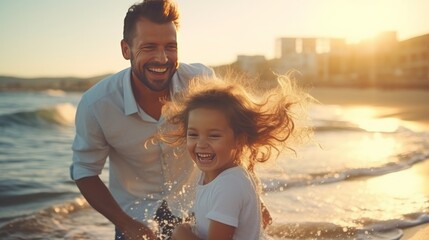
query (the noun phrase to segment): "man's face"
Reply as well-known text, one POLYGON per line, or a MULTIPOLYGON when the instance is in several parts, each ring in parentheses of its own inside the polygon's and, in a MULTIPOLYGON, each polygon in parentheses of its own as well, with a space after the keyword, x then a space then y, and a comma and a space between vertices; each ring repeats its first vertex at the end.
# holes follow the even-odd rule
POLYGON ((162 91, 167 89, 173 75, 177 69, 178 65, 177 31, 173 22, 162 24, 154 23, 144 18, 140 18, 136 24, 134 37, 131 44, 121 43, 124 58, 130 59, 132 71, 132 81, 139 81, 152 91, 162 91))

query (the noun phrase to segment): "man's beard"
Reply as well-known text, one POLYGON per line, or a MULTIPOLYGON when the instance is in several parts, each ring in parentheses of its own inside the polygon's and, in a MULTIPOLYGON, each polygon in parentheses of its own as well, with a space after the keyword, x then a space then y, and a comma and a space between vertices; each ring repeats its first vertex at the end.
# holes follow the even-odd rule
POLYGON ((134 74, 142 84, 146 86, 149 89, 156 92, 160 92, 165 90, 168 89, 172 78, 177 69, 177 62, 176 64, 170 61, 169 60, 166 64, 152 63, 148 63, 144 64, 140 71, 135 71, 133 70, 135 67, 132 60, 131 64, 134 74), (151 67, 166 67, 167 69, 168 75, 167 79, 165 79, 161 81, 151 82, 146 75, 146 71, 150 71, 147 69, 151 67))

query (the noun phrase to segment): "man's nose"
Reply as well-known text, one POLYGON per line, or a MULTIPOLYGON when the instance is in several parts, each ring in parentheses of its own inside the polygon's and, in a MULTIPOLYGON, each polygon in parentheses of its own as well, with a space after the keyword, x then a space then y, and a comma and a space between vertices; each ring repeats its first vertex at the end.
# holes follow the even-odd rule
POLYGON ((159 49, 156 55, 156 60, 161 63, 167 63, 168 61, 168 59, 165 49, 159 49))

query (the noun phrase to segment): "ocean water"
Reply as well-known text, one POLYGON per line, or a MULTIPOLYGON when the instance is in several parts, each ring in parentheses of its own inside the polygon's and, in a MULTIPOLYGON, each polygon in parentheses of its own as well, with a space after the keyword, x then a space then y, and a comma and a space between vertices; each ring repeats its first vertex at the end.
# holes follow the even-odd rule
MULTIPOLYGON (((348 107, 332 105, 320 105, 309 108, 315 130, 313 141, 309 144, 299 147, 296 155, 282 155, 276 160, 257 169, 264 187, 263 198, 275 221, 267 230, 274 239, 401 239, 402 228, 429 222, 429 200, 428 173, 422 170, 429 162, 429 132, 411 129, 403 120, 390 117, 380 118, 375 117, 376 107, 348 107)), ((0 92, 0 239, 113 239, 113 226, 86 203, 69 177, 69 167, 72 154, 70 148, 74 135, 74 114, 82 93, 67 93, 56 90, 41 92, 0 92)), ((105 170, 101 179, 107 179, 105 170)))

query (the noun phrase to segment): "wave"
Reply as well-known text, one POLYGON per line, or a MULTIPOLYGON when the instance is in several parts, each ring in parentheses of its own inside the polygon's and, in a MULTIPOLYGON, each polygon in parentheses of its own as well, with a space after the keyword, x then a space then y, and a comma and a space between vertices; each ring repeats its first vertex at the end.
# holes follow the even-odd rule
POLYGON ((356 224, 350 224, 346 226, 342 224, 330 222, 320 222, 316 221, 312 222, 305 221, 301 222, 296 222, 286 219, 281 219, 268 227, 267 232, 268 234, 276 239, 339 239, 348 240, 361 239, 384 240, 395 240, 400 239, 403 235, 403 229, 427 223, 429 222, 429 214, 424 212, 415 212, 417 213, 406 214, 401 217, 383 220, 370 219, 364 218, 356 219, 356 224))
POLYGON ((26 111, 11 113, 0 115, 0 126, 4 127, 9 126, 15 126, 13 125, 23 126, 40 127, 53 125, 66 126, 72 126, 74 123, 74 119, 76 111, 76 107, 69 103, 62 103, 50 107, 42 108, 32 111, 26 111))
MULTIPOLYGON (((83 197, 78 197, 72 201, 50 207, 26 216, 23 216, 7 223, 0 227, 0 239, 8 239, 106 239, 113 238, 113 232, 114 226, 103 217, 92 209, 83 197)), ((274 239, 342 239, 346 240, 357 239, 390 240, 399 239, 404 235, 401 229, 429 222, 429 215, 425 213, 421 213, 408 214, 399 219, 382 220, 366 219, 359 219, 357 226, 344 226, 340 224, 328 222, 296 222, 288 220, 285 222, 281 219, 268 227, 267 232, 270 237, 274 239)))
POLYGON ((429 151, 424 152, 417 152, 406 155, 400 156, 399 161, 395 162, 389 162, 382 165, 365 168, 345 169, 342 171, 332 171, 302 174, 297 174, 289 176, 285 179, 261 179, 264 184, 263 189, 264 192, 279 192, 283 191, 287 188, 296 187, 303 187, 311 185, 319 185, 332 183, 364 177, 377 176, 400 171, 411 167, 415 164, 424 161, 429 161, 429 151))
POLYGON ((314 120, 314 125, 313 130, 316 132, 338 132, 342 131, 361 132, 371 132, 388 133, 392 133, 404 131, 411 131, 409 127, 404 125, 401 125, 402 123, 395 121, 391 119, 376 119, 372 120, 367 120, 362 123, 354 123, 349 121, 331 120, 314 120))
MULTIPOLYGON (((399 240, 403 235, 403 230, 398 228, 403 227, 400 220, 392 220, 397 225, 386 224, 380 221, 379 226, 386 226, 382 229, 364 228, 364 229, 352 227, 346 227, 332 223, 320 222, 309 222, 299 223, 279 224, 270 226, 266 232, 275 239, 339 239, 348 240, 361 239, 384 240, 399 240)), ((408 225, 404 223, 404 227, 408 225)))
POLYGON ((32 192, 34 193, 18 194, 20 195, 5 196, 3 193, 0 198, 1 202, 0 207, 4 207, 13 206, 11 207, 21 204, 21 205, 30 204, 36 202, 44 202, 49 200, 50 199, 60 198, 61 197, 69 194, 69 192, 32 192))
POLYGON ((339 131, 343 130, 348 131, 381 132, 388 133, 396 132, 416 127, 406 120, 406 116, 390 109, 381 109, 374 106, 349 106, 325 105, 323 106, 312 106, 309 110, 309 114, 314 126, 315 131, 339 131))
POLYGON ((365 131, 362 127, 361 129, 358 125, 347 121, 331 120, 314 120, 314 126, 313 130, 317 132, 334 131, 365 131))
POLYGON ((89 207, 88 203, 82 198, 76 198, 74 201, 56 205, 28 215, 17 218, 7 223, 0 227, 0 238, 2 239, 64 239, 61 237, 66 235, 65 226, 62 226, 68 217, 75 212, 80 211, 89 207))

